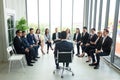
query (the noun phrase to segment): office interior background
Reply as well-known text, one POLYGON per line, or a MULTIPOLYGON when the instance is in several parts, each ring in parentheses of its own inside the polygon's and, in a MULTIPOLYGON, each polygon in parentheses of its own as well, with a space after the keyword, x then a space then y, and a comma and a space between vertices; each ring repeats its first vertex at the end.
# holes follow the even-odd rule
POLYGON ((15 35, 16 28, 16 21, 22 18, 23 17, 27 20, 28 24, 29 27, 33 27, 35 29, 39 28, 41 29, 41 33, 44 34, 44 32, 45 28, 49 28, 51 34, 53 33, 55 28, 58 27, 59 29, 59 31, 65 30, 66 28, 70 28, 72 34, 74 33, 76 28, 80 28, 81 33, 82 32, 82 28, 83 26, 87 26, 88 30, 89 33, 90 31, 90 29, 94 27, 96 30, 97 31, 101 31, 105 28, 108 28, 110 32, 110 34, 109 34, 112 38, 113 39, 113 43, 111 53, 111 55, 107 57, 104 57, 104 58, 107 62, 115 67, 119 70, 120 70, 120 0, 0 0, 0 28, 1 26, 0 33, 0 39, 1 37, 0 44, 0 65, 2 65, 2 62, 6 62, 7 60, 6 48, 12 44, 12 41, 15 35), (10 24, 9 22, 10 20, 10 24))

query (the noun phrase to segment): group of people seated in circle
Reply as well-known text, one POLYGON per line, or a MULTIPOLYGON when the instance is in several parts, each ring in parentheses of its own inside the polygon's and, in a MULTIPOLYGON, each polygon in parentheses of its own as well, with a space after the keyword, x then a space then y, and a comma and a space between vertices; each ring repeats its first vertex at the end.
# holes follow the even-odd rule
MULTIPOLYGON (((55 28, 55 33, 52 34, 52 39, 51 41, 51 36, 47 27, 45 30, 44 38, 45 39, 41 38, 40 32, 40 28, 39 30, 38 28, 34 34, 34 29, 32 28, 29 29, 30 32, 27 35, 25 31, 16 30, 16 37, 14 39, 13 44, 15 49, 18 55, 19 54, 25 54, 26 59, 28 66, 33 66, 33 64, 31 64, 36 62, 39 57, 38 52, 39 47, 41 47, 41 51, 43 55, 46 53, 48 54, 50 49, 54 51, 54 55, 56 67, 56 69, 59 69, 59 62, 58 64, 56 59, 57 55, 57 51, 64 51, 62 52, 68 51, 72 51, 73 49, 73 54, 77 55, 76 56, 81 58, 85 56, 85 52, 87 54, 88 60, 85 61, 88 62, 92 62, 88 65, 90 66, 94 66, 94 69, 98 69, 99 67, 100 60, 100 56, 109 56, 109 55, 111 51, 112 42, 112 38, 109 37, 109 31, 108 29, 104 29, 103 32, 99 31, 98 30, 97 34, 95 28, 92 28, 89 34, 87 31, 87 27, 83 27, 83 29, 82 33, 81 33, 79 28, 76 28, 76 31, 72 37, 72 35, 69 28, 66 29, 66 31, 58 32, 58 28, 55 28), (47 52, 46 52, 43 50, 44 46, 44 42, 47 46, 47 52), (74 51, 74 45, 76 45, 77 49, 77 51, 74 51), (80 55, 80 48, 81 47, 82 52, 80 55), (52 44, 55 44, 55 46, 53 49, 52 44), (75 53, 76 52, 78 53, 75 53)), ((69 63, 66 63, 66 67, 69 67, 69 63)))

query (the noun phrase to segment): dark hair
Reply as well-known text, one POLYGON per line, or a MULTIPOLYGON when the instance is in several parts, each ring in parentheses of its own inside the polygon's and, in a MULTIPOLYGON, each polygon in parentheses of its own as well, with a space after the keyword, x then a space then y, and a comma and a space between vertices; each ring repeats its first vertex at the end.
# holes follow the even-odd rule
POLYGON ((31 28, 29 30, 31 31, 35 29, 31 28))
POLYGON ((16 33, 17 34, 22 30, 17 30, 16 33))
POLYGON ((48 28, 46 28, 45 31, 45 35, 47 35, 47 32, 48 28))
POLYGON ((104 29, 105 32, 109 33, 109 30, 108 29, 104 29))
POLYGON ((84 25, 83 29, 87 29, 86 25, 85 27, 84 25))
POLYGON ((61 39, 66 39, 67 35, 66 31, 62 31, 61 34, 61 39))
POLYGON ((25 31, 22 31, 22 33, 25 33, 25 31))
POLYGON ((94 28, 90 29, 96 31, 96 29, 94 28))
POLYGON ((80 29, 78 28, 75 29, 79 31, 80 34, 80 29))
MULTIPOLYGON (((36 29, 36 33, 35 31, 36 35, 38 30, 40 31, 40 29, 36 29)), ((40 32, 39 33, 40 35, 40 32)))

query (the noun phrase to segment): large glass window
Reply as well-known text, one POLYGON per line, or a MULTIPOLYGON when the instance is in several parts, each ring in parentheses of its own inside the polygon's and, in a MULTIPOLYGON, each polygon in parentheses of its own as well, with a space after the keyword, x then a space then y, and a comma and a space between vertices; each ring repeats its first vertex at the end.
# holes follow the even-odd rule
POLYGON ((80 28, 80 31, 82 31, 83 23, 83 10, 84 0, 74 0, 74 15, 73 20, 74 18, 73 23, 73 34, 75 32, 76 28, 80 28))
POLYGON ((56 26, 59 30, 60 32, 60 12, 61 8, 60 10, 61 7, 60 2, 61 4, 61 0, 51 0, 51 32, 54 33, 55 31, 56 26))
POLYGON ((94 18, 94 10, 95 0, 93 0, 93 4, 92 9, 93 7, 92 14, 92 21, 91 28, 95 27, 93 26, 94 20, 93 22, 94 18))
MULTIPOLYGON (((39 0, 39 17, 40 15, 39 19, 40 23, 39 21, 40 24, 41 34, 44 34, 45 28, 49 28, 49 0, 39 0)), ((51 0, 51 1, 52 1, 53 0, 51 0)))
POLYGON ((108 28, 110 32, 110 36, 112 37, 112 33, 113 29, 114 25, 113 27, 114 23, 114 19, 115 7, 116 0, 110 0, 110 10, 109 15, 108 28))
POLYGON ((7 20, 8 32, 9 45, 9 46, 13 44, 13 42, 12 44, 14 37, 14 35, 15 31, 14 33, 15 29, 14 25, 15 27, 14 22, 14 17, 11 15, 9 15, 7 20))
POLYGON ((98 31, 98 25, 99 21, 98 23, 99 19, 99 15, 100 5, 100 0, 97 0, 97 6, 96 19, 96 31, 98 31))
POLYGON ((66 30, 66 28, 71 28, 72 14, 72 0, 62 0, 62 30, 66 30))
POLYGON ((32 27, 36 29, 38 26, 38 19, 37 14, 38 16, 37 12, 38 14, 37 7, 37 0, 27 0, 27 7, 28 15, 27 13, 28 17, 28 23, 29 27, 32 27))
POLYGON ((116 45, 115 55, 120 57, 120 9, 119 12, 119 17, 118 22, 118 26, 117 29, 118 27, 117 32, 116 45))
POLYGON ((83 10, 84 0, 74 0, 74 6, 73 5, 73 0, 62 0, 62 17, 61 14, 61 0, 39 0, 39 20, 38 17, 38 0, 27 0, 28 2, 27 1, 28 7, 27 5, 28 11, 28 21, 29 27, 34 27, 35 29, 38 28, 38 19, 39 21, 40 26, 39 24, 41 31, 41 33, 44 34, 44 32, 45 28, 49 28, 49 24, 51 24, 51 29, 50 27, 51 33, 52 34, 57 26, 58 30, 59 28, 59 32, 61 28, 61 17, 62 19, 62 30, 66 30, 66 28, 67 28, 71 29, 72 27, 72 16, 73 18, 73 30, 70 32, 74 31, 75 33, 75 28, 77 27, 81 28, 79 27, 83 27, 83 10), (73 9, 73 17, 72 14, 72 7, 74 7, 73 9), (51 3, 49 6, 49 1, 51 1, 51 3), (49 12, 50 10, 51 14, 49 12), (50 18, 52 19, 49 19, 50 18))
POLYGON ((103 0, 103 1, 102 14, 101 25, 101 29, 102 31, 105 27, 105 21, 106 9, 107 0, 103 0))

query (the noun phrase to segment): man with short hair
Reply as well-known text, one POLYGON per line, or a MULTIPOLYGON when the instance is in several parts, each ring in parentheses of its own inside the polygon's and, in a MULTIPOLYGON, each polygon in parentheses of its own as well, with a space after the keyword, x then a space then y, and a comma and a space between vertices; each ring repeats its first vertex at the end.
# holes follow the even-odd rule
MULTIPOLYGON (((56 69, 59 69, 59 63, 57 63, 57 58, 56 60, 57 56, 57 51, 62 52, 69 52, 73 50, 73 44, 72 43, 67 41, 66 38, 67 38, 67 34, 66 31, 62 31, 61 34, 61 38, 62 40, 61 41, 56 43, 55 48, 54 54, 56 66, 56 69)), ((69 63, 66 63, 66 67, 70 66, 69 65, 69 63)))
MULTIPOLYGON (((24 31, 22 31, 22 37, 21 37, 23 44, 24 47, 29 49, 30 57, 32 60, 37 61, 36 57, 35 56, 36 52, 35 54, 35 49, 34 48, 30 46, 29 42, 27 40, 26 36, 26 32, 24 31)), ((33 63, 35 62, 30 62, 33 63)))
POLYGON ((82 54, 77 57, 83 57, 85 55, 84 50, 85 50, 85 46, 89 40, 89 33, 87 31, 87 27, 83 27, 82 37, 81 38, 81 42, 82 54))
POLYGON ((41 58, 39 57, 38 56, 38 51, 39 45, 38 45, 34 35, 34 29, 32 28, 30 28, 30 32, 27 36, 27 39, 30 45, 30 46, 34 48, 36 53, 36 58, 41 58))
POLYGON ((18 30, 16 32, 16 37, 14 39, 13 44, 18 55, 19 54, 25 54, 26 59, 28 67, 29 66, 33 66, 31 63, 31 61, 29 53, 29 49, 25 47, 24 46, 21 39, 22 33, 22 31, 18 30))
POLYGON ((103 37, 102 46, 101 50, 97 50, 95 51, 96 55, 97 63, 95 65, 94 69, 99 69, 100 57, 101 56, 109 56, 109 55, 111 51, 112 42, 113 42, 112 38, 111 38, 107 35, 109 35, 109 30, 108 29, 104 29, 103 33, 103 37))
POLYGON ((55 43, 59 41, 60 41, 60 32, 58 32, 58 28, 55 28, 55 33, 53 33, 52 38, 53 42, 55 43))

